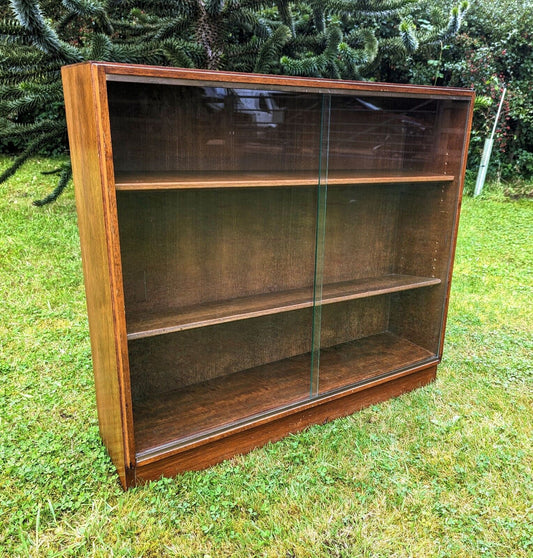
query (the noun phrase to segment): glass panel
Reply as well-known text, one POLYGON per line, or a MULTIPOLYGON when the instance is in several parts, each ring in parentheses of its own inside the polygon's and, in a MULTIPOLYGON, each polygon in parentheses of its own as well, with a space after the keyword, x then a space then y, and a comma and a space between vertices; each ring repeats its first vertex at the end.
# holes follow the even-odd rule
POLYGON ((360 95, 334 95, 332 110, 332 135, 330 149, 330 170, 333 174, 348 171, 370 177, 394 176, 403 172, 430 170, 435 161, 432 156, 433 144, 433 131, 437 116, 437 102, 429 98, 403 98, 387 96, 371 97, 360 95))
POLYGON ((434 128, 433 133, 435 138, 431 145, 431 165, 425 162, 425 168, 430 167, 433 172, 441 172, 454 180, 432 184, 406 184, 401 194, 398 212, 398 235, 400 239, 396 251, 395 272, 403 276, 410 275, 437 279, 440 283, 426 288, 409 289, 392 294, 389 324, 389 331, 428 351, 433 355, 441 355, 445 313, 454 247, 452 242, 453 232, 456 228, 456 210, 461 192, 460 176, 463 163, 462 152, 469 105, 465 101, 441 100, 435 103, 434 128))
POLYGON ((455 206, 459 192, 460 154, 462 146, 455 138, 462 137, 466 118, 466 105, 459 118, 453 115, 452 102, 416 97, 366 96, 345 94, 331 96, 327 201, 323 272, 319 393, 325 393, 436 359, 439 354, 443 315, 448 289, 449 268, 452 254, 451 235, 454 228, 455 206))
POLYGON ((322 98, 319 94, 211 86, 157 85, 110 82, 108 88, 118 207, 137 452, 142 456, 246 421, 263 414, 310 398, 313 309, 313 297, 317 295, 315 268, 317 233, 316 220, 325 201, 319 189, 322 98))
POLYGON ((310 393, 311 397, 318 395, 320 378, 319 374, 320 368, 321 329, 323 286, 324 276, 324 257, 326 221, 328 165, 329 150, 331 105, 331 94, 322 94, 322 100, 318 180, 316 227, 315 260, 315 269, 313 295, 312 349, 311 356, 311 372, 310 393))

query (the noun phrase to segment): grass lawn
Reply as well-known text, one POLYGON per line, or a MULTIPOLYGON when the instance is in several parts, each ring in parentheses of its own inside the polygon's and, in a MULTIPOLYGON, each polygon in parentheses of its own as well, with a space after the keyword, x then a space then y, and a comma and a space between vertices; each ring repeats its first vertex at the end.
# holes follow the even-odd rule
POLYGON ((507 201, 494 197, 464 200, 444 358, 436 383, 342 420, 309 429, 202 472, 189 473, 123 493, 99 438, 78 238, 72 187, 52 206, 36 209, 30 202, 53 189, 56 177, 39 174, 54 167, 53 160, 35 160, 0 188, 0 497, 0 556, 248 557, 533 557, 533 334, 532 329, 533 201, 507 201))

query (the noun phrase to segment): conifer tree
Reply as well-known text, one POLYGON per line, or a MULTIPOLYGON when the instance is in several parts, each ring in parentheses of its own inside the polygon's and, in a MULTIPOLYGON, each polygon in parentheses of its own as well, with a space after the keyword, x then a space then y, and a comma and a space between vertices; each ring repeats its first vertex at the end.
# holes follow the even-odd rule
MULTIPOLYGON (((0 183, 12 175, 28 158, 51 146, 66 147, 67 141, 60 75, 61 65, 88 60, 100 60, 252 72, 350 79, 370 79, 388 74, 383 68, 404 60, 412 53, 450 40, 457 31, 467 6, 463 3, 455 7, 447 19, 440 15, 430 32, 417 33, 410 14, 412 0, 309 0, 303 3, 284 0, 73 0, 42 0, 42 10, 38 0, 9 0, 9 7, 4 0, 0 10, 5 17, 0 23, 0 148, 10 142, 18 147, 19 152, 13 163, 0 177, 0 183)), ((56 189, 47 197, 33 203, 42 205, 56 199, 71 178, 70 163, 59 169, 60 177, 56 189)))

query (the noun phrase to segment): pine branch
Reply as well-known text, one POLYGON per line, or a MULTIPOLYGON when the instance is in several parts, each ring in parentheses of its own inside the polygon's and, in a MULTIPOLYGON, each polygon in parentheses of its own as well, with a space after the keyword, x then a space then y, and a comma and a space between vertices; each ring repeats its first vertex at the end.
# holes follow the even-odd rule
POLYGON ((150 13, 162 18, 174 18, 189 12, 190 16, 198 10, 198 4, 197 0, 183 0, 179 2, 170 2, 167 0, 107 0, 108 9, 109 13, 115 14, 119 17, 127 17, 134 10, 139 10, 146 13, 150 13))
POLYGON ((168 39, 162 44, 161 48, 163 53, 166 57, 168 64, 176 67, 193 68, 205 64, 204 51, 196 43, 185 41, 181 39, 168 39))
POLYGON ((290 39, 288 44, 290 52, 304 52, 308 51, 317 52, 322 52, 326 46, 326 36, 325 32, 320 34, 306 35, 300 34, 290 39))
POLYGON ((345 78, 355 79, 359 79, 360 77, 359 67, 363 60, 363 51, 352 49, 347 43, 343 42, 339 46, 339 55, 345 70, 344 75, 345 78))
POLYGON ((0 35, 4 40, 8 40, 14 38, 20 38, 24 31, 24 27, 22 26, 16 21, 12 19, 4 19, 0 21, 0 35))
POLYGON ((129 63, 140 63, 156 65, 164 65, 166 60, 165 56, 160 45, 148 42, 147 44, 143 44, 121 45, 113 44, 110 54, 110 60, 118 62, 129 63))
POLYGON ((462 22, 469 7, 468 2, 464 1, 453 7, 450 12, 449 18, 446 25, 432 30, 420 36, 420 40, 421 46, 429 47, 434 46, 439 46, 453 38, 459 32, 462 22))
POLYGON ((35 46, 43 52, 65 63, 69 63, 80 62, 82 59, 78 51, 70 45, 60 40, 56 33, 49 24, 45 21, 37 3, 27 0, 10 0, 10 4, 16 17, 20 24, 25 30, 28 37, 35 46))
POLYGON ((76 20, 77 16, 75 13, 70 12, 61 17, 56 27, 56 32, 59 34, 63 34, 68 26, 75 20, 76 20))
POLYGON ((400 31, 400 36, 403 44, 407 52, 410 54, 414 52, 418 49, 419 43, 418 38, 416 37, 414 24, 410 20, 405 20, 401 22, 399 29, 400 31))
POLYGON ((326 48, 324 52, 328 60, 337 56, 338 51, 338 47, 342 39, 342 33, 339 23, 335 22, 330 24, 326 32, 326 48))
POLYGON ((324 2, 321 0, 310 0, 310 5, 312 10, 314 26, 318 33, 324 33, 326 27, 324 6, 324 2))
MULTIPOLYGON (((46 120, 42 120, 34 123, 26 124, 19 124, 4 120, 0 129, 0 138, 30 137, 37 134, 42 135, 48 135, 61 136, 62 134, 66 134, 66 121, 46 120)), ((30 141, 28 145, 32 144, 30 141)))
POLYGON ((108 34, 112 34, 114 30, 104 6, 100 3, 93 0, 62 0, 62 3, 68 11, 80 18, 90 19, 99 22, 101 30, 108 34))
POLYGON ((208 14, 212 17, 216 17, 220 15, 224 6, 224 0, 204 0, 205 9, 208 14))
POLYGON ((241 9, 239 10, 230 10, 227 15, 227 27, 229 28, 242 29, 253 35, 257 36, 259 38, 268 39, 272 32, 272 28, 261 18, 253 11, 246 9, 241 9))
POLYGON ((141 23, 135 22, 111 20, 116 33, 114 40, 123 44, 130 43, 134 43, 144 39, 153 40, 158 40, 164 37, 156 37, 157 34, 160 28, 157 22, 141 23))
POLYGON ((190 30, 191 24, 190 20, 182 17, 177 18, 166 19, 158 25, 154 26, 156 30, 153 36, 155 40, 180 37, 187 31, 190 30))
POLYGON ((62 88, 56 83, 42 87, 38 90, 31 91, 36 88, 32 85, 28 90, 19 92, 21 93, 18 97, 0 101, 0 116, 4 117, 13 116, 19 117, 24 114, 33 112, 39 109, 42 110, 51 105, 49 104, 55 102, 61 103, 63 99, 62 88))
POLYGON ((228 0, 228 8, 231 9, 240 7, 243 8, 247 8, 259 11, 270 8, 272 6, 272 2, 268 0, 228 0))
POLYGON ((89 50, 87 58, 89 60, 94 60, 111 61, 112 57, 113 45, 111 39, 107 36, 103 34, 99 33, 94 33, 91 37, 89 50))
POLYGON ((50 203, 56 200, 61 194, 64 190, 68 184, 72 176, 72 168, 70 162, 63 167, 57 186, 50 194, 39 200, 34 200, 32 204, 39 207, 50 203))
POLYGON ((107 13, 101 3, 90 0, 62 0, 63 6, 72 13, 79 17, 107 17, 107 13))
POLYGON ((453 7, 450 13, 449 21, 446 29, 440 39, 447 39, 457 34, 460 28, 463 19, 469 7, 469 3, 467 1, 463 1, 462 3, 453 7))
POLYGON ((283 56, 280 61, 285 74, 290 75, 302 76, 321 77, 325 66, 324 58, 320 56, 314 56, 306 58, 300 60, 291 58, 287 56, 283 56))
POLYGON ((15 85, 4 84, 0 86, 0 103, 6 101, 10 101, 18 99, 24 96, 25 92, 19 87, 15 85))
POLYGON ((328 7, 331 12, 343 12, 364 15, 379 16, 380 13, 385 13, 389 14, 396 13, 414 0, 327 0, 328 7))
POLYGON ((4 182, 9 178, 14 175, 17 170, 31 157, 38 153, 39 150, 51 142, 57 141, 57 133, 54 132, 40 135, 28 144, 24 150, 4 172, 0 176, 0 184, 4 182))
POLYGON ((275 29, 271 36, 262 46, 258 54, 253 71, 257 73, 270 73, 273 68, 279 64, 279 59, 281 51, 284 46, 291 37, 291 33, 288 27, 282 25, 275 29))
POLYGON ((284 25, 290 29, 292 35, 296 35, 295 28, 294 19, 292 13, 289 0, 275 0, 275 4, 276 4, 281 21, 284 25))
POLYGON ((0 81, 5 84, 18 85, 20 82, 32 80, 42 83, 51 83, 60 78, 60 71, 56 64, 50 64, 45 66, 38 64, 32 65, 23 64, 19 65, 10 65, 1 69, 0 72, 0 81))
POLYGON ((229 66, 233 71, 238 67, 239 71, 243 71, 243 67, 248 69, 246 71, 252 72, 260 51, 265 42, 254 36, 247 43, 239 43, 229 46, 225 54, 227 58, 229 66))

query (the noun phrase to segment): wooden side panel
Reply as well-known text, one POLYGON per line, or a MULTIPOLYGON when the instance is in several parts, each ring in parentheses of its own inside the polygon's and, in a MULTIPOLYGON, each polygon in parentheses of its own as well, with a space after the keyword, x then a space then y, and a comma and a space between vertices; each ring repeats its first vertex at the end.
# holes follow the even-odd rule
POLYGON ((98 70, 95 66, 79 65, 62 69, 68 129, 74 180, 87 303, 100 432, 105 445, 118 471, 122 485, 127 487, 131 482, 130 465, 134 451, 128 435, 131 431, 132 419, 124 388, 124 368, 127 364, 125 329, 125 321, 120 312, 121 287, 116 276, 121 264, 115 260, 117 236, 116 230, 116 210, 110 201, 105 133, 101 118, 102 89, 106 82, 98 79, 98 70))
POLYGON ((456 189, 447 184, 419 188, 415 186, 403 194, 400 207, 400 216, 397 240, 398 244, 397 265, 396 271, 407 274, 407 270, 425 271, 428 277, 435 277, 441 279, 441 284, 417 293, 409 292, 393 295, 391 304, 390 331, 406 337, 437 355, 447 283, 450 249, 452 240, 451 233, 454 216, 454 205, 457 193, 456 189))
POLYGON ((456 172, 457 178, 456 178, 458 190, 454 211, 454 221, 451 233, 451 243, 449 255, 449 260, 446 296, 442 318, 441 334, 439 345, 439 358, 442 357, 446 327, 448 309, 457 239, 465 176, 468 154, 468 149, 471 131, 474 107, 474 94, 472 93, 468 103, 461 102, 462 107, 458 108, 460 102, 455 101, 456 109, 453 115, 451 129, 455 130, 449 146, 459 153, 456 157, 456 169, 452 167, 452 171, 456 172))

